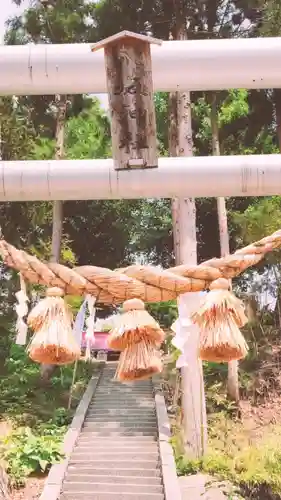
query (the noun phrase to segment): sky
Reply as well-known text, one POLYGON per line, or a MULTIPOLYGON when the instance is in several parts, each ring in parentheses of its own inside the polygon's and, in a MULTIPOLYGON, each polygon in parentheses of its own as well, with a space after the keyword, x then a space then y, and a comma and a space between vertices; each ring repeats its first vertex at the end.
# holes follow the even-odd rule
MULTIPOLYGON (((21 13, 31 2, 31 0, 23 0, 21 7, 17 7, 11 0, 0 0, 1 4, 0 13, 0 44, 2 44, 5 31, 5 23, 8 18, 21 13)), ((104 109, 108 109, 108 100, 106 94, 101 94, 97 96, 100 99, 101 105, 104 109)))

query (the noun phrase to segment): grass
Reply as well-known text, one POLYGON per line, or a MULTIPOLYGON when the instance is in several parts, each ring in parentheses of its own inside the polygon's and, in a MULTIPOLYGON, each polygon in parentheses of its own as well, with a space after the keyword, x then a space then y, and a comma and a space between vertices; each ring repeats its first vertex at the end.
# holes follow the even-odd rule
POLYGON ((201 460, 190 460, 185 457, 180 434, 176 434, 172 439, 177 465, 178 475, 188 475, 200 472, 212 475, 221 480, 228 480, 234 485, 239 487, 245 498, 258 500, 281 499, 281 426, 272 424, 265 429, 262 436, 255 436, 237 419, 233 419, 224 412, 220 412, 209 418, 209 443, 207 455, 201 460))
POLYGON ((78 365, 76 381, 73 394, 72 406, 69 411, 67 408, 73 373, 73 365, 58 368, 47 387, 41 384, 39 366, 32 362, 26 354, 24 348, 13 345, 5 362, 0 382, 0 429, 2 423, 8 424, 10 431, 0 439, 0 461, 3 460, 6 465, 12 485, 21 486, 30 475, 36 473, 45 473, 53 463, 61 460, 61 444, 68 425, 72 418, 75 409, 96 366, 96 365, 80 362, 78 365))
MULTIPOLYGON (((12 345, 9 357, 5 360, 5 372, 2 376, 0 382, 0 419, 11 420, 14 424, 21 425, 30 425, 31 427, 39 422, 45 422, 53 417, 60 420, 61 416, 67 406, 70 386, 72 381, 73 365, 58 368, 47 387, 40 384, 40 371, 39 366, 31 361, 27 356, 24 349, 18 346, 12 345)), ((85 388, 93 370, 92 365, 80 362, 78 365, 76 381, 74 389, 74 408, 79 400, 85 388)), ((69 415, 71 418, 72 411, 69 415)))
MULTIPOLYGON (((178 475, 183 476, 200 472, 213 476, 218 480, 229 481, 240 493, 246 500, 281 500, 281 442, 280 407, 271 406, 278 401, 279 386, 272 392, 262 394, 257 380, 273 380, 276 385, 280 377, 278 372, 272 374, 269 369, 265 372, 269 356, 271 364, 275 361, 270 353, 266 355, 262 352, 256 360, 254 366, 252 361, 248 359, 240 368, 240 376, 241 392, 247 403, 246 413, 237 408, 235 404, 227 399, 225 392, 227 372, 227 365, 204 364, 204 369, 208 418, 208 454, 201 460, 190 460, 186 458, 183 447, 180 429, 175 426, 172 442, 175 453, 178 475), (272 415, 277 419, 270 423, 266 413, 275 408, 272 415), (265 405, 260 406, 259 401, 266 401, 265 405), (254 393, 255 385, 259 399, 254 393)), ((236 492, 232 497, 237 498, 236 492)))

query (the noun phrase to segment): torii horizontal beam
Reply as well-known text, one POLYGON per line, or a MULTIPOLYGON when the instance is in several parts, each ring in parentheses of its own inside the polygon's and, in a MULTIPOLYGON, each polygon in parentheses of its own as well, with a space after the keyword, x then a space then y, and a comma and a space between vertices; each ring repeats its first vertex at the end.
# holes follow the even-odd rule
POLYGON ((160 158, 158 168, 117 171, 114 168, 112 159, 90 160, 30 161, 0 162, 0 201, 72 200, 101 199, 123 199, 191 197, 265 196, 281 194, 281 154, 271 155, 249 155, 241 156, 160 158))
MULTIPOLYGON (((154 91, 219 90, 234 88, 281 88, 281 82, 279 69, 281 57, 281 38, 244 38, 239 39, 167 41, 160 46, 151 46, 154 91)), ((17 95, 101 93, 107 92, 103 49, 92 54, 90 44, 88 44, 0 46, 0 95, 17 95)))

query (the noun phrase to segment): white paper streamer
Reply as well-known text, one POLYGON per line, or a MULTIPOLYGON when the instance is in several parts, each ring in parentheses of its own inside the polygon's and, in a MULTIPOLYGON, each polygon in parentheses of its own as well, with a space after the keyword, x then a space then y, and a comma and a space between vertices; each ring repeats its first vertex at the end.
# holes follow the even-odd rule
POLYGON ((84 327, 85 323, 87 300, 85 299, 80 308, 77 314, 73 327, 73 333, 76 340, 79 345, 80 347, 82 343, 82 334, 84 327))
POLYGON ((172 345, 179 350, 181 354, 178 359, 176 365, 177 368, 188 366, 188 360, 191 354, 191 349, 193 352, 195 347, 193 344, 192 339, 197 337, 198 327, 192 322, 191 317, 192 313, 197 309, 203 297, 208 292, 189 292, 189 293, 180 295, 178 299, 178 307, 179 317, 173 324, 171 328, 176 333, 172 341, 172 345))
POLYGON ((17 315, 16 330, 17 331, 16 344, 21 345, 25 345, 27 340, 27 334, 28 328, 26 323, 23 318, 28 314, 28 303, 29 299, 26 293, 26 285, 22 275, 20 273, 20 283, 21 289, 15 295, 18 302, 15 307, 17 315))
POLYGON ((85 355, 86 359, 90 359, 91 357, 91 346, 94 344, 95 340, 94 332, 95 328, 95 319, 96 311, 95 306, 96 298, 90 295, 87 295, 86 298, 89 314, 88 318, 86 320, 86 333, 85 337, 86 341, 86 351, 85 355))

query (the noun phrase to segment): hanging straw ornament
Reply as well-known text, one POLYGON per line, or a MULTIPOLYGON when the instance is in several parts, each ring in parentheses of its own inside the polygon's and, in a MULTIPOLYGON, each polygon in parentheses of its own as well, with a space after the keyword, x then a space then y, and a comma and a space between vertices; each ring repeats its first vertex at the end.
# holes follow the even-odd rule
POLYGON ((74 337, 72 329, 72 316, 69 307, 62 298, 63 292, 60 288, 49 288, 46 293, 46 298, 39 302, 31 312, 28 317, 27 323, 35 332, 28 348, 28 352, 31 359, 39 363, 46 364, 60 365, 69 364, 80 358, 80 347, 74 337))
POLYGON ((20 272, 20 285, 21 289, 15 295, 18 302, 15 307, 17 315, 16 330, 17 331, 16 344, 21 345, 25 345, 27 340, 27 334, 28 328, 26 323, 23 318, 28 314, 28 306, 27 304, 29 300, 26 291, 26 285, 23 277, 20 272))
POLYGON ((153 374, 162 372, 162 364, 158 350, 165 337, 165 334, 158 324, 145 309, 144 303, 138 299, 130 299, 123 303, 123 311, 114 321, 114 327, 109 336, 108 341, 108 346, 115 350, 123 351, 120 356, 115 379, 121 382, 146 379, 150 378, 153 374))
POLYGON ((160 346, 166 336, 159 325, 145 309, 145 306, 142 300, 138 299, 130 299, 124 302, 122 311, 119 316, 117 316, 114 322, 114 327, 110 334, 107 342, 109 348, 119 351, 123 351, 127 347, 132 344, 142 341, 150 341, 160 346))
POLYGON ((149 341, 140 341, 140 342, 130 345, 121 353, 116 373, 114 378, 118 381, 123 382, 130 382, 138 380, 143 380, 149 378, 154 375, 161 372, 163 367, 159 350, 157 350, 154 344, 149 341))
POLYGON ((88 294, 86 298, 89 314, 88 318, 86 320, 86 328, 87 326, 85 338, 86 342, 86 348, 85 359, 90 361, 91 357, 91 348, 95 341, 94 331, 95 329, 95 321, 96 311, 95 306, 96 298, 88 294))
POLYGON ((206 296, 201 306, 198 311, 192 314, 192 320, 199 326, 200 330, 199 353, 202 360, 217 362, 228 362, 241 359, 246 356, 248 349, 247 344, 239 328, 243 327, 247 321, 243 303, 231 293, 230 289, 229 281, 223 278, 219 278, 210 284, 210 291, 206 296))

